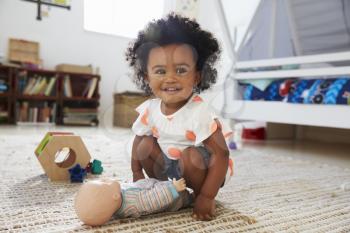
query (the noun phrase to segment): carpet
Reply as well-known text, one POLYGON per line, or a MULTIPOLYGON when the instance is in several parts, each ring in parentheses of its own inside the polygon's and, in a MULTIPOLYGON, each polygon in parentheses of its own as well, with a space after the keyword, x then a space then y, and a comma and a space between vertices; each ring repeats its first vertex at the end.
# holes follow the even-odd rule
MULTIPOLYGON (((188 232, 350 232, 350 191, 342 185, 350 182, 350 170, 322 164, 317 164, 272 154, 265 154, 258 150, 248 149, 235 152, 235 176, 220 192, 217 198, 217 218, 209 222, 193 221, 190 216, 192 209, 185 209, 175 213, 164 213, 133 219, 113 219, 104 226, 95 228, 84 225, 77 219, 73 207, 74 194, 81 184, 61 183, 50 183, 43 171, 33 152, 43 135, 33 135, 11 136, 0 136, 1 151, 0 156, 1 165, 0 172, 0 232, 165 232, 169 233, 188 232)), ((102 134, 96 135, 81 135, 92 157, 102 161, 105 171, 100 177, 115 177, 123 181, 130 181, 129 158, 126 153, 127 145, 130 140, 130 133, 111 134, 102 134)))

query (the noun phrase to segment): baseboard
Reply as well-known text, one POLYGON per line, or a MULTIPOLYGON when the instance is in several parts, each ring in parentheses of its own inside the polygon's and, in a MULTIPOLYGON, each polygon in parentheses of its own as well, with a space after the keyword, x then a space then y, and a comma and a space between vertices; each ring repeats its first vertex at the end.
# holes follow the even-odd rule
POLYGON ((332 128, 325 127, 303 126, 298 126, 298 132, 297 139, 304 140, 302 139, 317 141, 323 142, 338 143, 343 143, 350 144, 350 130, 346 129, 332 128))
POLYGON ((272 123, 267 123, 267 139, 272 140, 283 140, 287 139, 292 140, 294 139, 299 140, 307 140, 323 142, 336 143, 341 143, 350 144, 350 130, 346 129, 323 127, 307 126, 295 125, 272 123))
POLYGON ((267 123, 266 128, 266 138, 269 140, 292 140, 296 138, 296 127, 295 125, 287 124, 271 123, 267 123))

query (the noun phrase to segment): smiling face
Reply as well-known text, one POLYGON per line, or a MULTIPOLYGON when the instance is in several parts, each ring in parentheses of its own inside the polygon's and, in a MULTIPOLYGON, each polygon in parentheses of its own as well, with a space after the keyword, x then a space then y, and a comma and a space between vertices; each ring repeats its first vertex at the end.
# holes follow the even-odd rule
POLYGON ((149 85, 154 95, 162 100, 162 111, 167 112, 172 112, 177 110, 184 105, 193 93, 193 88, 199 83, 200 77, 199 73, 196 69, 196 62, 194 58, 193 50, 187 45, 172 44, 167 46, 157 47, 152 49, 149 54, 147 68, 147 74, 146 78, 149 82, 149 85))

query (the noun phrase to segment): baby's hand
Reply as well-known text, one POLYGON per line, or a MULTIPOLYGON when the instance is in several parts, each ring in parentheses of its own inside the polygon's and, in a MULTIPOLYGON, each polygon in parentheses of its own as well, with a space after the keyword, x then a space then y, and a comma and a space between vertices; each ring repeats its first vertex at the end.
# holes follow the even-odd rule
POLYGON ((172 182, 175 187, 175 189, 179 192, 184 191, 186 188, 186 183, 184 178, 182 178, 178 180, 177 181, 174 177, 172 181, 172 182))
POLYGON ((138 172, 134 172, 133 175, 133 182, 135 182, 141 179, 144 179, 145 177, 142 171, 138 172))
POLYGON ((195 203, 193 211, 192 217, 197 220, 206 221, 212 220, 215 216, 215 207, 216 209, 215 199, 208 198, 200 194, 198 197, 196 197, 195 203))

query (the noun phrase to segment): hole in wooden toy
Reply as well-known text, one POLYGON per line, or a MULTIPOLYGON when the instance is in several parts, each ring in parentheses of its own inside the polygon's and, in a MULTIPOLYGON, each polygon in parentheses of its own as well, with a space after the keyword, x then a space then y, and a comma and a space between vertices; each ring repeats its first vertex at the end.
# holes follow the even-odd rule
POLYGON ((67 147, 64 147, 58 151, 57 152, 55 155, 55 162, 58 167, 65 168, 71 167, 75 162, 76 158, 76 154, 75 153, 72 149, 67 147))

